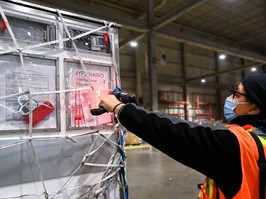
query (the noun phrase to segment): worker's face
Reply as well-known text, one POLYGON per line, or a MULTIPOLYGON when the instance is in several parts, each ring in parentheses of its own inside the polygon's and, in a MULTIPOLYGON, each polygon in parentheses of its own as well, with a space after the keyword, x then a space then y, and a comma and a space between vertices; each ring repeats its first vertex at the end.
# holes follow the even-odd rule
POLYGON ((240 83, 237 88, 234 92, 230 97, 238 101, 238 103, 235 109, 234 110, 235 114, 239 115, 248 114, 256 114, 258 113, 253 111, 256 109, 257 109, 255 104, 249 100, 247 96, 244 88, 242 83, 240 83))

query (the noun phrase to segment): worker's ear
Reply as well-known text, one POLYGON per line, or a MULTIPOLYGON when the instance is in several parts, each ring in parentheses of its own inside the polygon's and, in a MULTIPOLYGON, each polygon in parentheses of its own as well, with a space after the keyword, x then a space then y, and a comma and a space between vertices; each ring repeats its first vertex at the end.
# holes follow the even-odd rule
POLYGON ((248 113, 249 114, 256 115, 254 114, 259 114, 261 112, 260 109, 256 106, 257 105, 253 103, 252 105, 251 103, 250 110, 248 113))

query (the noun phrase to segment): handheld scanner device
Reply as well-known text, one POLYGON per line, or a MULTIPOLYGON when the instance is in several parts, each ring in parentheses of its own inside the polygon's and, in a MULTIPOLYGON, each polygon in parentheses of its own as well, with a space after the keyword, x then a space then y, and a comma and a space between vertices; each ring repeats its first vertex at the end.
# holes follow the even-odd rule
MULTIPOLYGON (((131 93, 125 93, 115 89, 111 94, 115 95, 117 99, 123 103, 136 103, 134 104, 138 105, 136 97, 136 95, 131 93)), ((101 115, 102 114, 106 112, 108 112, 102 107, 98 107, 100 108, 92 109, 90 110, 91 114, 95 116, 101 115)))

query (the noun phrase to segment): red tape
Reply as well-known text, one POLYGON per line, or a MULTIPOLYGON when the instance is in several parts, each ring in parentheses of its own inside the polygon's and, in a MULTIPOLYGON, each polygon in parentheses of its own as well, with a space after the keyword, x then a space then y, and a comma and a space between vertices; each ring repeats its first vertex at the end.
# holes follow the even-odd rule
POLYGON ((5 22, 2 17, 1 21, 1 25, 2 31, 4 31, 8 28, 7 27, 5 22))
MULTIPOLYGON (((53 112, 54 108, 54 107, 49 101, 45 101, 45 102, 35 109, 32 113, 32 126, 34 126, 44 119, 46 117, 51 113, 53 112)), ((29 124, 29 115, 28 115, 24 117, 24 121, 29 124)))

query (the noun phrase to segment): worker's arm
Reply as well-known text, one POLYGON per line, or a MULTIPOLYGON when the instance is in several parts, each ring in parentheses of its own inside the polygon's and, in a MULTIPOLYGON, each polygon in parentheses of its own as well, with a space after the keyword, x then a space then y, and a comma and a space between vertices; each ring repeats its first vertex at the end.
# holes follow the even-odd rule
POLYGON ((115 110, 122 125, 132 132, 164 153, 187 166, 192 168, 211 178, 216 181, 225 194, 230 196, 234 195, 239 188, 241 181, 240 151, 238 141, 234 134, 229 131, 226 127, 220 124, 214 127, 206 125, 201 125, 165 115, 148 111, 140 107, 133 104, 128 104, 124 105, 121 105, 115 110), (231 193, 225 193, 226 192, 233 192, 231 193))

